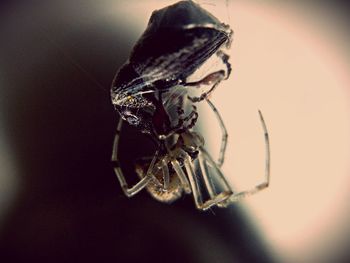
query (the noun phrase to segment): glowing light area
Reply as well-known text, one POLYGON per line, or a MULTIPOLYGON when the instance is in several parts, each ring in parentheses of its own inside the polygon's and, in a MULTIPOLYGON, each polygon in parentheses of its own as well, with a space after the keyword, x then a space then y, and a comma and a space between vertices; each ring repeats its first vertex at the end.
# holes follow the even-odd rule
MULTIPOLYGON (((265 118, 270 135, 272 156, 271 185, 269 189, 244 201, 243 205, 251 214, 256 224, 261 227, 262 234, 269 242, 283 262, 319 262, 328 258, 334 258, 337 249, 345 253, 344 239, 348 238, 349 229, 348 222, 350 211, 348 204, 350 185, 349 171, 350 145, 350 118, 349 95, 350 79, 346 74, 350 69, 345 52, 339 48, 338 39, 334 39, 334 35, 341 33, 336 26, 332 27, 336 32, 327 32, 324 27, 315 28, 315 24, 323 18, 310 14, 311 10, 300 13, 298 9, 275 7, 268 5, 249 4, 245 1, 232 3, 231 21, 235 34, 233 45, 231 52, 233 71, 231 79, 218 88, 212 98, 222 115, 230 135, 224 172, 235 185, 238 181, 245 188, 263 181, 264 163, 263 134, 256 109, 261 109, 265 118), (307 20, 313 20, 312 28, 307 20)), ((214 119, 210 119, 207 128, 211 137, 210 146, 217 152, 220 138, 219 129, 213 128, 214 119)))
MULTIPOLYGON (((230 80, 222 83, 213 94, 212 100, 219 110, 227 126, 229 134, 229 142, 224 169, 224 173, 231 183, 241 189, 257 184, 263 180, 264 166, 264 146, 263 133, 258 116, 258 108, 262 111, 269 131, 271 143, 271 187, 247 199, 241 203, 261 230, 261 234, 282 262, 330 262, 345 253, 349 242, 350 230, 348 223, 350 219, 350 209, 348 203, 350 196, 349 160, 350 156, 350 98, 349 93, 350 79, 347 74, 350 70, 349 52, 342 28, 338 23, 337 15, 314 4, 305 5, 300 1, 281 2, 277 1, 248 1, 229 1, 229 13, 224 0, 219 6, 207 4, 215 1, 197 1, 210 11, 212 5, 218 12, 220 5, 223 12, 214 13, 221 19, 229 21, 234 31, 234 39, 230 53, 233 70, 230 80)), ((141 34, 152 11, 177 1, 151 2, 143 3, 128 1, 105 10, 115 21, 116 13, 120 12, 120 22, 125 23, 141 34), (133 14, 130 18, 125 16, 125 11, 133 14)), ((200 118, 207 144, 211 153, 219 153, 220 131, 214 116, 206 105, 202 105, 200 118)))

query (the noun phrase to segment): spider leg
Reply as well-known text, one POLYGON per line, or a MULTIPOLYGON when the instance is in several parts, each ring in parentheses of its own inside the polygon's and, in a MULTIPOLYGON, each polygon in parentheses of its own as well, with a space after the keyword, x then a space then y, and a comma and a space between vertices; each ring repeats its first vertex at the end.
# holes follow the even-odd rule
POLYGON ((221 145, 219 155, 217 162, 218 167, 220 167, 223 165, 225 156, 226 148, 228 140, 228 134, 225 126, 221 116, 220 114, 212 102, 207 98, 206 100, 209 105, 216 116, 220 126, 222 133, 221 145))
POLYGON ((230 202, 234 202, 242 199, 246 197, 254 194, 268 187, 270 183, 270 150, 269 137, 265 122, 262 115, 261 111, 259 110, 258 112, 264 133, 265 145, 265 156, 266 154, 265 163, 265 177, 263 182, 252 188, 235 194, 230 197, 225 204, 226 205, 230 202))
POLYGON ((172 128, 172 130, 176 130, 183 126, 184 118, 184 113, 185 115, 184 108, 183 110, 184 104, 183 98, 181 95, 178 99, 177 109, 178 121, 177 125, 176 126, 172 128))
POLYGON ((162 165, 163 181, 163 186, 166 191, 169 188, 170 180, 169 172, 168 163, 164 157, 162 160, 162 165))
POLYGON ((199 116, 197 111, 197 107, 194 105, 192 105, 193 110, 191 112, 187 117, 185 117, 184 121, 191 121, 185 129, 188 130, 192 128, 196 123, 198 119, 198 115, 199 116))
POLYGON ((175 171, 179 178, 185 192, 186 193, 188 194, 191 193, 191 189, 190 184, 178 161, 175 159, 171 161, 173 167, 175 171))
MULTIPOLYGON (((203 201, 202 193, 199 188, 199 183, 192 166, 191 161, 191 157, 183 150, 184 160, 184 164, 189 180, 191 186, 194 199, 196 206, 199 210, 206 210, 215 205, 217 205, 223 202, 232 195, 232 191, 228 190, 215 195, 214 189, 212 183, 209 178, 206 172, 202 171, 206 186, 210 196, 210 199, 204 202, 203 201)), ((223 180, 225 178, 220 174, 223 180)), ((227 185, 229 190, 228 183, 227 185)))
POLYGON ((233 194, 231 187, 226 180, 220 169, 210 156, 205 149, 201 147, 198 157, 199 162, 202 174, 206 188, 209 194, 210 198, 206 203, 211 206, 216 205, 222 208, 222 204, 233 194), (207 168, 207 163, 215 170, 216 178, 218 182, 223 189, 220 193, 216 193, 214 184, 210 176, 207 171, 206 166, 207 168))
POLYGON ((155 162, 158 156, 158 150, 153 158, 147 172, 146 176, 143 178, 136 184, 130 188, 129 187, 127 183, 124 175, 121 169, 118 158, 118 153, 120 134, 123 120, 120 117, 117 127, 116 134, 114 140, 112 155, 111 160, 114 166, 114 171, 119 181, 123 191, 126 196, 130 197, 136 194, 140 191, 152 180, 153 180, 152 172, 154 165, 155 162))
POLYGON ((225 72, 224 70, 220 70, 215 72, 214 72, 206 76, 202 79, 198 81, 192 82, 187 82, 182 85, 187 86, 194 86, 198 87, 201 85, 206 85, 210 84, 214 82, 214 83, 210 89, 203 93, 198 97, 194 97, 188 96, 188 99, 195 103, 195 102, 199 102, 208 97, 215 89, 224 78, 225 74, 225 72))
POLYGON ((220 70, 212 73, 206 76, 202 79, 198 81, 184 83, 184 86, 194 86, 207 85, 214 82, 213 86, 207 91, 202 94, 198 97, 192 97, 188 96, 189 99, 193 102, 198 102, 203 100, 204 99, 208 98, 208 97, 215 89, 221 81, 225 79, 227 80, 230 76, 232 71, 232 67, 228 60, 229 60, 229 55, 220 50, 215 54, 222 60, 226 67, 226 75, 224 70, 220 70))
POLYGON ((192 167, 191 163, 191 159, 189 155, 185 152, 184 151, 185 156, 184 163, 187 174, 191 187, 195 203, 197 208, 203 210, 203 205, 202 194, 200 193, 199 186, 197 179, 192 167))
POLYGON ((222 51, 220 49, 216 54, 217 56, 221 58, 221 59, 225 65, 227 69, 226 76, 225 80, 229 78, 232 71, 232 67, 228 60, 229 60, 229 55, 228 55, 222 51))
POLYGON ((184 131, 184 130, 188 130, 190 129, 196 124, 198 117, 197 107, 194 105, 192 105, 192 110, 185 118, 184 115, 185 113, 182 107, 183 103, 181 105, 180 102, 177 109, 178 117, 178 122, 175 126, 170 129, 169 134, 172 134, 176 132, 180 133, 184 131), (190 121, 187 125, 186 127, 185 122, 189 122, 190 121))

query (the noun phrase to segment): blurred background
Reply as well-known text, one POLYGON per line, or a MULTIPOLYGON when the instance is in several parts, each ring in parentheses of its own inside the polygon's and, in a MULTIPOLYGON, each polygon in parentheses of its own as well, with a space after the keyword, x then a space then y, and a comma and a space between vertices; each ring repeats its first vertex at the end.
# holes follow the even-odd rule
MULTIPOLYGON (((109 88, 116 71, 127 59, 133 45, 145 28, 151 12, 177 1, 65 1, 1 1, 0 10, 0 155, 0 253, 2 262, 59 262, 101 261, 135 262, 350 262, 347 246, 350 241, 350 208, 348 202, 350 198, 350 64, 348 6, 339 1, 233 1, 197 1, 205 8, 230 25, 235 33, 230 53, 233 70, 232 77, 217 89, 211 98, 223 116, 230 136, 224 173, 231 183, 244 189, 263 180, 264 161, 263 136, 257 113, 258 108, 262 111, 270 134, 272 159, 271 184, 268 189, 227 209, 213 209, 207 212, 197 211, 190 195, 171 205, 157 203, 144 191, 129 200, 124 196, 110 164, 111 147, 118 117, 110 102, 109 88)), ((146 152, 149 142, 131 128, 125 128, 121 146, 126 174, 133 172, 132 160, 146 152)), ((203 107, 199 116, 206 116, 201 125, 209 150, 216 154, 221 131, 215 127, 212 113, 203 107)))

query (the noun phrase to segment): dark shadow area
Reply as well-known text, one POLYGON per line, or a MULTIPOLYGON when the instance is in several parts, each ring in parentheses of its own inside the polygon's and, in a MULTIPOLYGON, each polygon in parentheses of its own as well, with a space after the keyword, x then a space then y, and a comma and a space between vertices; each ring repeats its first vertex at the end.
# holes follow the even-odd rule
MULTIPOLYGON (((101 16, 81 23, 79 14, 93 13, 94 5, 87 1, 83 3, 63 1, 32 5, 20 3, 3 5, 1 31, 3 38, 0 45, 2 79, 1 84, 1 116, 9 145, 14 150, 20 185, 19 192, 6 215, 0 236, 0 253, 2 262, 215 262, 273 262, 266 247, 247 217, 235 206, 224 210, 216 209, 206 212, 200 212, 196 210, 190 195, 172 205, 166 205, 156 202, 144 191, 131 199, 125 197, 113 172, 110 157, 113 139, 118 117, 110 102, 109 86, 117 69, 126 60, 137 34, 127 31, 128 24, 120 24, 112 28, 101 16), (74 15, 57 15, 64 5, 76 5, 70 9, 81 9, 74 15)), ((121 152, 124 156, 126 174, 132 174, 132 160, 149 142, 134 130, 125 128, 121 152)))

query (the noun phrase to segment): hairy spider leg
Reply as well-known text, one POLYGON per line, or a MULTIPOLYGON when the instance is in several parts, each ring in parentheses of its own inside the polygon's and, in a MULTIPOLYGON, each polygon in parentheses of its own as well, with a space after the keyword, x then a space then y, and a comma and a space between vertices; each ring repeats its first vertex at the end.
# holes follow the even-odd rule
POLYGON ((266 125, 264 119, 260 110, 258 112, 264 133, 265 145, 265 170, 264 181, 261 183, 250 189, 240 192, 234 194, 228 199, 224 202, 221 204, 226 207, 229 203, 233 202, 238 201, 248 196, 255 194, 268 187, 270 183, 270 148, 269 137, 266 125))
POLYGON ((191 121, 187 127, 184 128, 187 130, 188 130, 192 128, 196 123, 199 116, 197 111, 197 107, 194 105, 192 105, 193 110, 191 112, 184 120, 184 121, 188 121, 191 120, 191 121))
POLYGON ((198 116, 197 107, 194 105, 192 105, 192 110, 186 117, 182 117, 184 116, 184 114, 182 110, 182 114, 177 117, 179 117, 179 121, 177 125, 176 125, 174 129, 180 133, 184 132, 192 128, 196 124, 199 114, 198 116), (190 121, 190 123, 186 126, 184 126, 184 123, 188 121, 190 121))
POLYGON ((199 102, 203 100, 209 96, 215 89, 220 83, 224 78, 225 72, 224 70, 221 70, 211 73, 199 81, 191 82, 184 83, 184 86, 193 86, 198 87, 201 85, 207 85, 212 83, 213 81, 214 83, 211 88, 207 91, 203 93, 198 97, 194 97, 188 96, 188 99, 192 101, 194 103, 199 102))
POLYGON ((123 191, 126 196, 131 197, 138 193, 140 191, 152 180, 156 180, 152 174, 152 172, 155 162, 158 157, 158 152, 157 150, 151 162, 145 177, 144 177, 137 183, 133 186, 129 188, 124 175, 121 169, 120 164, 118 158, 119 143, 120 135, 122 127, 123 120, 124 119, 120 118, 117 126, 116 135, 115 135, 113 147, 111 160, 113 164, 114 168, 114 171, 119 181, 123 191))
POLYGON ((184 106, 184 100, 183 102, 184 97, 183 96, 179 96, 178 99, 177 107, 176 109, 178 117, 178 122, 175 127, 172 128, 173 131, 176 131, 182 127, 184 122, 184 116, 185 112, 183 108, 184 106))
POLYGON ((209 97, 209 96, 215 89, 220 83, 221 81, 225 79, 226 80, 230 77, 232 70, 231 64, 229 62, 229 55, 220 50, 216 52, 216 54, 222 61, 225 64, 226 68, 226 75, 224 70, 220 70, 209 74, 199 81, 191 82, 184 83, 184 86, 195 86, 199 87, 201 85, 206 85, 210 84, 214 82, 213 86, 207 91, 202 94, 198 97, 192 97, 188 96, 189 99, 193 102, 199 102, 209 97))
POLYGON ((226 75, 226 79, 225 77, 226 81, 230 76, 232 71, 232 67, 228 60, 229 60, 229 55, 228 55, 222 51, 220 50, 218 51, 217 51, 216 55, 221 58, 221 59, 226 66, 227 70, 226 75))
POLYGON ((177 134, 179 134, 190 129, 195 125, 197 121, 199 116, 197 111, 197 107, 194 105, 192 105, 192 111, 185 117, 184 118, 185 112, 183 108, 184 106, 183 99, 185 98, 181 95, 178 99, 177 110, 178 118, 178 122, 174 127, 173 126, 169 132, 169 134, 179 133, 177 134), (186 126, 184 126, 184 123, 188 121, 190 121, 190 123, 186 126))
POLYGON ((214 113, 219 123, 220 128, 222 132, 222 134, 221 145, 218 159, 216 163, 218 167, 221 167, 223 165, 224 161, 225 155, 228 139, 228 133, 224 123, 221 116, 219 112, 212 102, 207 98, 206 100, 209 105, 214 113))

